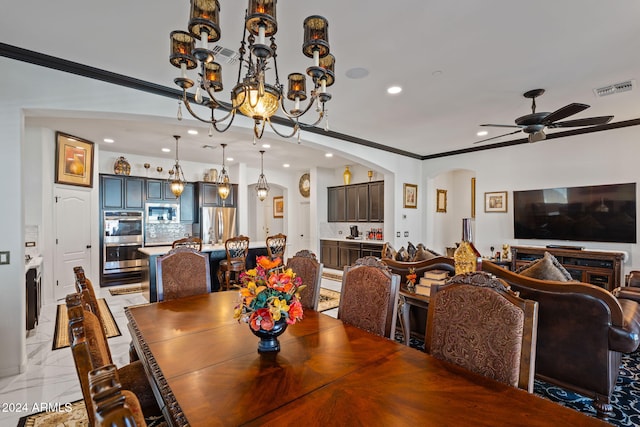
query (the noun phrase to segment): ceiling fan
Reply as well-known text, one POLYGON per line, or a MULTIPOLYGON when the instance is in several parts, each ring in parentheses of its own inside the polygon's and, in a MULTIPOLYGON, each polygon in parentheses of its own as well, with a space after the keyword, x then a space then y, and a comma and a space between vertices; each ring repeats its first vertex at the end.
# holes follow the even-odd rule
POLYGON ((546 139, 545 128, 552 128, 575 127, 592 126, 605 124, 612 120, 613 116, 605 116, 593 117, 562 121, 558 121, 583 111, 591 106, 579 103, 572 103, 560 108, 553 112, 536 112, 536 106, 535 99, 544 93, 545 89, 535 89, 526 92, 522 95, 526 98, 532 99, 532 113, 517 118, 514 125, 486 124, 481 124, 480 126, 511 128, 518 128, 518 130, 508 133, 490 138, 473 142, 475 144, 522 132, 528 133, 528 142, 536 142, 546 139))

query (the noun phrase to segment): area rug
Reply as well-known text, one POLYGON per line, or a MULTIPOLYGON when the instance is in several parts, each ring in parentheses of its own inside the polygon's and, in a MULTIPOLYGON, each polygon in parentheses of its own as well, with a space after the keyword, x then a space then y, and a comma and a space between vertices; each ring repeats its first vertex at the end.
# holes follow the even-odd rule
POLYGON ((318 306, 318 310, 316 310, 320 312, 328 310, 335 308, 339 306, 340 296, 340 292, 335 291, 323 288, 320 288, 320 294, 318 306))
MULTIPOLYGON (((68 317, 66 304, 59 304, 57 308, 54 338, 52 348, 54 350, 67 347, 70 345, 68 333, 68 317)), ((101 298, 97 301, 101 315, 107 330, 107 338, 115 337, 122 335, 104 298, 101 298)))
MULTIPOLYGON (((40 412, 22 417, 19 419, 17 427, 89 427, 89 423, 84 402, 84 400, 80 399, 67 405, 63 405, 59 410, 47 411, 40 412)), ((166 427, 167 425, 163 417, 153 417, 146 419, 148 427, 166 427)))
POLYGON ((124 287, 113 289, 109 289, 109 291, 112 296, 123 295, 142 292, 142 286, 140 285, 136 285, 134 286, 124 287))
MULTIPOLYGON (((623 354, 620 372, 612 396, 613 415, 608 421, 611 425, 623 427, 640 426, 640 350, 630 354, 623 354)), ((592 404, 592 399, 545 382, 535 379, 534 386, 534 394, 596 418, 596 412, 592 404)), ((420 351, 424 351, 424 341, 411 337, 409 346, 420 351)), ((401 330, 397 330, 395 336, 397 342, 404 344, 404 340, 401 330)))

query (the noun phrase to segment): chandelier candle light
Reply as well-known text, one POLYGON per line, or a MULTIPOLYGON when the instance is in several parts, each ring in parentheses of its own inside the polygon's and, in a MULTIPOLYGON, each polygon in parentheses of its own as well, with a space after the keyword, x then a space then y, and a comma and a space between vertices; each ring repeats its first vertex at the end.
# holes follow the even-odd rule
POLYGON ((254 143, 262 137, 267 122, 280 137, 289 138, 297 134, 300 140, 300 127, 314 127, 328 114, 324 104, 332 98, 326 89, 334 83, 335 58, 330 53, 328 38, 328 20, 315 14, 304 19, 304 41, 302 47, 303 55, 313 59, 313 64, 305 71, 314 83, 306 106, 300 104, 307 100, 306 85, 306 76, 300 73, 288 74, 288 90, 285 97, 294 103, 293 108, 288 111, 284 103, 284 87, 279 80, 275 36, 277 31, 276 8, 277 0, 249 0, 245 16, 245 26, 239 52, 239 65, 237 81, 231 92, 231 104, 216 100, 215 93, 223 90, 221 65, 215 61, 211 43, 218 41, 221 36, 219 21, 220 6, 218 0, 191 0, 189 31, 174 31, 170 33, 171 48, 170 63, 181 70, 181 76, 173 80, 182 90, 177 119, 182 119, 181 104, 183 102, 191 115, 201 121, 210 124, 209 135, 213 135, 213 128, 220 133, 228 130, 238 111, 254 120, 254 143), (271 118, 280 107, 293 126, 291 134, 283 134, 272 125, 271 118), (318 117, 314 123, 308 124, 301 123, 299 119, 310 110, 315 103, 318 117), (201 117, 194 110, 193 103, 209 108, 207 117, 201 117), (271 84, 266 82, 265 74, 269 68, 275 72, 275 82, 271 84), (187 70, 199 68, 197 82, 187 77, 187 70), (218 108, 227 114, 219 118, 214 117, 218 108), (187 90, 196 85, 193 101, 187 90), (248 70, 241 80, 243 66, 248 70))
POLYGON ((221 199, 226 200, 230 193, 230 181, 225 165, 225 147, 227 146, 226 142, 221 144, 223 150, 222 153, 223 160, 222 165, 222 169, 218 177, 217 185, 218 189, 218 193, 221 199))
POLYGON ((169 171, 170 177, 170 188, 172 192, 177 198, 180 197, 184 189, 184 185, 186 181, 184 175, 182 167, 179 165, 178 152, 178 141, 181 136, 173 135, 176 140, 176 162, 172 169, 169 171))
POLYGON ((255 188, 257 193, 257 196, 260 201, 264 201, 267 196, 270 189, 263 171, 263 156, 265 152, 264 150, 260 150, 261 156, 261 173, 258 179, 257 184, 255 188))

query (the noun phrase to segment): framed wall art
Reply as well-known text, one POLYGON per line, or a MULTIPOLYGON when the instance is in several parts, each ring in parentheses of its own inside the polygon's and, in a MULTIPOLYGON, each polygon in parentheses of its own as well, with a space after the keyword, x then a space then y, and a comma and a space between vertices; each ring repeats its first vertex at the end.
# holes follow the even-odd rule
POLYGON ((93 169, 94 147, 94 143, 60 132, 56 132, 56 156, 55 183, 87 187, 93 187, 93 169))
POLYGON ((472 176, 471 181, 471 218, 475 218, 476 216, 476 178, 472 176))
POLYGON ((404 197, 403 198, 404 202, 403 207, 406 208, 417 208, 417 185, 411 184, 407 184, 405 183, 403 187, 403 193, 404 197))
POLYGON ((284 216, 284 200, 283 196, 275 196, 277 197, 273 197, 273 217, 276 218, 283 218, 284 216))
POLYGON ((485 212, 507 212, 507 191, 501 192, 489 192, 485 193, 485 212))
POLYGON ((446 213, 447 203, 447 190, 441 189, 437 189, 437 195, 436 212, 439 212, 446 213))

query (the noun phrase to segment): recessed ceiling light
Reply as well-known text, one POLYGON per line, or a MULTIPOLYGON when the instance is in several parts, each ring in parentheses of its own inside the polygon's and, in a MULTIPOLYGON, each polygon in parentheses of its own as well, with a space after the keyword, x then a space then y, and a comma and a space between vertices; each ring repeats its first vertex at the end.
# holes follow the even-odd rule
POLYGON ((114 140, 110 138, 105 138, 102 140, 106 143, 114 143, 114 140))
POLYGON ((261 147, 266 148, 271 148, 271 145, 266 143, 261 145, 263 146, 261 147))
POLYGON ((198 133, 198 131, 193 129, 189 129, 191 130, 188 130, 188 134, 193 135, 197 135, 198 133))
POLYGON ((234 160, 234 158, 232 157, 227 157, 226 160, 230 162, 234 160))
POLYGON ((333 154, 331 153, 325 153, 325 157, 329 157, 327 158, 333 157, 333 154))
POLYGON ((165 153, 171 152, 171 149, 167 148, 162 148, 162 152, 167 152, 165 153))
POLYGON ((399 86, 392 86, 388 88, 387 91, 390 94, 399 94, 402 90, 403 89, 399 86))
POLYGON ((286 168, 290 167, 290 164, 286 163, 282 165, 284 166, 282 167, 286 168))
POLYGON ((348 70, 347 70, 345 74, 348 78, 353 79, 360 79, 365 77, 368 76, 369 72, 366 68, 360 67, 356 67, 348 70))
POLYGON ((477 132, 477 136, 484 136, 488 135, 488 131, 484 130, 477 132))

